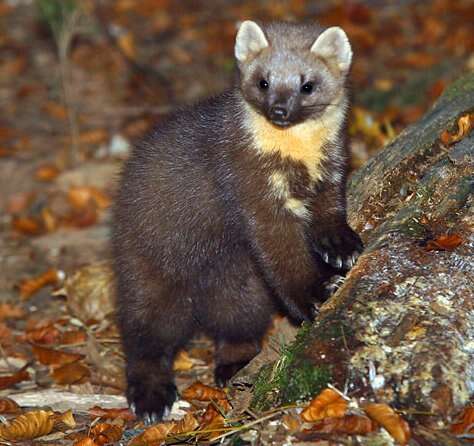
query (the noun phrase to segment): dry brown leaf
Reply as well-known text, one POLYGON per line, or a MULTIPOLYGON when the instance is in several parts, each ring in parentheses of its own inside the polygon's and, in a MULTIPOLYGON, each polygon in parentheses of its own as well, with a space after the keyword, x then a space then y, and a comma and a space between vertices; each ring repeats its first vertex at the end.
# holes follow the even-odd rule
POLYGON ((451 424, 450 429, 451 433, 457 435, 470 434, 474 434, 474 406, 470 406, 465 408, 458 418, 455 423, 451 424))
POLYGON ((52 376, 55 382, 62 385, 79 383, 91 375, 89 368, 85 365, 79 362, 75 362, 67 364, 55 369, 52 373, 52 376))
POLYGON ((347 402, 339 393, 332 389, 326 388, 310 401, 308 407, 303 410, 301 414, 302 419, 307 422, 312 422, 320 420, 327 417, 340 417, 344 416, 347 409, 347 402))
POLYGON ((429 240, 426 245, 426 249, 430 251, 433 250, 443 250, 452 251, 461 244, 465 241, 457 234, 446 234, 439 236, 433 240, 429 240))
POLYGON ((127 31, 120 35, 117 41, 118 45, 121 49, 123 52, 129 59, 134 60, 136 56, 136 48, 135 41, 134 37, 132 33, 127 31))
POLYGON ((107 423, 99 423, 92 428, 90 432, 90 437, 93 438, 95 443, 101 446, 109 443, 113 443, 117 442, 121 439, 123 432, 123 428, 119 425, 107 423))
POLYGON ((93 202, 99 209, 105 209, 109 207, 111 203, 110 198, 100 190, 94 187, 82 186, 78 186, 74 187, 71 187, 68 192, 68 199, 71 204, 76 210, 81 210, 85 208, 93 202))
POLYGON ((9 304, 10 303, 0 303, 0 321, 1 321, 9 319, 21 319, 25 316, 25 312, 24 311, 21 307, 9 304))
POLYGON ((35 196, 34 192, 18 192, 13 194, 9 196, 7 201, 6 210, 8 214, 18 214, 26 210, 31 203, 35 196))
POLYGON ((6 398, 0 398, 0 413, 3 414, 12 414, 17 413, 21 411, 20 407, 14 400, 4 397, 6 398))
POLYGON ((108 133, 106 130, 102 129, 94 129, 96 130, 92 130, 85 132, 81 133, 79 139, 82 144, 99 144, 104 143, 107 141, 108 137, 108 133))
POLYGON ((51 164, 48 164, 38 167, 35 173, 35 178, 40 181, 49 182, 53 180, 59 175, 60 171, 57 167, 57 166, 51 164))
POLYGON ((200 423, 200 431, 208 431, 217 430, 214 432, 204 432, 198 435, 198 439, 204 439, 211 440, 223 433, 220 429, 225 426, 225 419, 221 413, 215 408, 213 404, 209 404, 207 407, 205 412, 201 418, 200 423))
POLYGON ((47 232, 51 232, 55 231, 58 225, 58 220, 57 218, 49 208, 44 207, 41 211, 41 216, 42 222, 44 227, 47 232))
POLYGON ((11 441, 33 439, 50 433, 53 429, 54 423, 53 412, 49 411, 40 410, 26 413, 19 416, 7 423, 0 426, 0 438, 11 441))
POLYGON ((66 226, 72 226, 78 228, 85 228, 96 224, 98 219, 98 215, 97 211, 95 207, 87 207, 79 211, 74 213, 63 221, 66 226))
POLYGON ((298 417, 288 414, 284 414, 282 418, 282 422, 286 429, 290 431, 291 432, 297 432, 301 430, 301 426, 302 422, 301 421, 298 417))
POLYGON ((40 223, 36 219, 29 217, 20 217, 13 219, 12 224, 13 229, 23 234, 28 235, 37 235, 43 232, 43 229, 40 223))
POLYGON ((85 331, 81 330, 74 330, 72 331, 67 331, 62 334, 58 342, 59 344, 68 345, 82 344, 82 343, 86 342, 87 338, 87 335, 85 331))
POLYGON ((2 322, 0 322, 0 343, 6 343, 10 341, 12 337, 12 332, 10 328, 4 323, 2 322))
POLYGON ((162 441, 166 438, 176 424, 176 422, 170 422, 172 421, 158 424, 147 429, 143 432, 137 436, 132 439, 128 444, 128 446, 148 446, 148 444, 155 443, 162 441))
POLYGON ((174 434, 184 434, 188 432, 194 431, 199 425, 199 423, 192 413, 187 412, 185 415, 181 420, 179 420, 173 428, 171 433, 174 434))
POLYGON ((346 415, 342 417, 330 417, 320 420, 311 427, 308 431, 315 431, 325 433, 335 433, 353 435, 365 435, 373 431, 377 428, 377 424, 369 418, 365 416, 353 415, 346 415))
POLYGON ((25 341, 33 343, 46 344, 51 344, 57 342, 61 335, 60 331, 56 328, 53 322, 51 322, 46 325, 35 328, 29 329, 25 332, 24 339, 25 341))
POLYGON ((215 400, 213 401, 223 400, 227 399, 227 395, 223 390, 214 388, 203 384, 200 382, 196 382, 186 389, 181 393, 182 398, 189 400, 208 401, 215 400))
POLYGON ((5 376, 1 376, 0 379, 0 390, 6 389, 20 382, 25 381, 30 379, 30 376, 26 369, 27 366, 23 367, 23 368, 11 375, 5 376))
POLYGON ((53 418, 55 425, 62 424, 68 427, 69 428, 73 428, 77 425, 75 420, 71 409, 70 409, 66 411, 66 412, 58 414, 54 414, 53 418))
POLYGON ((56 269, 50 269, 44 273, 34 278, 23 280, 19 286, 20 291, 20 295, 23 300, 26 300, 42 288, 49 285, 56 285, 60 280, 60 275, 56 269))
POLYGON ((183 350, 181 350, 176 357, 173 364, 173 370, 176 371, 186 371, 192 369, 192 368, 194 364, 192 360, 187 352, 183 350))
POLYGON ((0 158, 5 157, 11 156, 12 155, 12 151, 9 149, 5 147, 1 147, 0 145, 0 158))
POLYGON ((67 299, 67 303, 74 315, 83 321, 94 318, 100 321, 114 312, 114 299, 113 272, 109 263, 105 262, 97 262, 81 268, 66 279, 64 289, 67 299))
POLYGON ((100 446, 96 443, 95 443, 93 439, 89 437, 83 437, 75 442, 73 445, 74 446, 100 446))
POLYGON ((178 421, 172 421, 160 423, 147 429, 141 434, 131 440, 128 446, 147 446, 150 444, 155 444, 162 441, 171 436, 181 435, 195 430, 200 425, 192 413, 186 413, 182 420, 178 421))
POLYGON ((363 409, 368 416, 379 424, 389 432, 396 442, 402 445, 406 445, 408 442, 411 436, 410 428, 407 422, 388 405, 381 403, 372 403, 364 406, 363 409))
POLYGON ((25 56, 21 55, 9 60, 7 60, 2 63, 0 67, 3 74, 12 77, 18 76, 22 74, 25 70, 27 66, 27 60, 25 56))
POLYGON ((451 145, 459 141, 468 135, 474 126, 474 113, 470 113, 464 115, 459 118, 457 123, 458 125, 458 129, 456 133, 452 134, 447 130, 443 131, 440 136, 442 142, 447 145, 451 145))
POLYGON ((33 353, 36 358, 41 364, 48 365, 62 365, 75 362, 79 360, 84 358, 84 355, 75 353, 70 353, 39 346, 34 344, 32 347, 33 353))
POLYGON ((67 118, 67 112, 66 108, 62 105, 58 103, 51 101, 49 101, 44 104, 42 108, 44 112, 45 112, 50 116, 56 119, 61 120, 66 120, 67 118))
POLYGON ((98 406, 94 406, 88 411, 91 416, 98 417, 105 419, 113 419, 120 418, 124 420, 135 420, 136 418, 134 414, 128 409, 124 408, 115 408, 105 409, 98 406))

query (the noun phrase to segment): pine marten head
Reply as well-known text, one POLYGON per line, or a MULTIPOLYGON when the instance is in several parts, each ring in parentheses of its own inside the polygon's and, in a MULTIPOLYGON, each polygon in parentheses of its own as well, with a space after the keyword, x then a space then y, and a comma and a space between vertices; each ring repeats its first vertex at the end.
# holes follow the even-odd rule
POLYGON ((240 88, 245 99, 256 112, 264 116, 275 126, 283 128, 311 119, 317 119, 332 107, 338 107, 345 99, 345 83, 351 65, 352 53, 349 41, 344 31, 338 26, 323 30, 316 25, 308 25, 285 23, 272 23, 266 26, 261 26, 252 21, 243 21, 237 34, 235 46, 235 55, 238 66, 240 88))

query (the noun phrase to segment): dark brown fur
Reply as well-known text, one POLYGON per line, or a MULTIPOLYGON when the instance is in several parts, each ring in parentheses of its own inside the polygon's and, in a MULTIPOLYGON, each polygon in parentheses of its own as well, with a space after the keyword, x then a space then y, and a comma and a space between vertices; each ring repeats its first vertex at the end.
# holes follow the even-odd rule
POLYGON ((331 262, 337 255, 346 256, 361 248, 359 239, 346 224, 344 195, 346 150, 342 142, 342 131, 336 141, 325 145, 324 171, 329 175, 337 169, 338 181, 311 182, 305 165, 275 153, 259 154, 246 127, 240 90, 235 88, 178 113, 158 125, 152 133, 138 145, 125 165, 114 210, 113 251, 118 293, 118 320, 127 361, 128 399, 140 415, 155 413, 159 416, 175 399, 172 368, 173 356, 197 332, 204 332, 216 340, 216 379, 222 383, 258 352, 261 340, 275 311, 282 310, 298 323, 311 319, 313 303, 323 292, 323 284, 336 270, 321 259, 326 252, 331 262), (309 202, 312 219, 307 223, 285 209, 269 189, 269 177, 275 170, 287 174, 291 196, 309 202))

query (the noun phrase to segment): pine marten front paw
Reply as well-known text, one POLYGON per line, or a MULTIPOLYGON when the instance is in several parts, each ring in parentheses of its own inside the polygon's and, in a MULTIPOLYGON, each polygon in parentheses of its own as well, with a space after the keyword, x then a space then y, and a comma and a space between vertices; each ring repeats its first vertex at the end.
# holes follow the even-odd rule
POLYGON ((154 424, 169 414, 171 407, 176 399, 177 394, 176 387, 173 383, 164 383, 153 385, 141 383, 128 384, 127 397, 131 411, 147 425, 154 424))
POLYGON ((315 250, 325 262, 337 269, 344 270, 349 270, 355 263, 358 257, 363 250, 363 245, 359 236, 347 225, 334 229, 329 233, 324 233, 312 242, 315 250))

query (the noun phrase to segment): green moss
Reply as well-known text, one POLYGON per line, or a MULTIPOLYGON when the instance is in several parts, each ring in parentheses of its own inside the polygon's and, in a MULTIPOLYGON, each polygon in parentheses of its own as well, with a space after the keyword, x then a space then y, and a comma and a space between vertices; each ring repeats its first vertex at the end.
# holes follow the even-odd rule
MULTIPOLYGON (((321 391, 331 380, 331 370, 326 364, 316 365, 304 358, 303 351, 310 341, 310 336, 313 331, 310 324, 303 324, 298 333, 294 342, 288 346, 282 347, 280 359, 274 363, 262 367, 254 386, 254 395, 251 406, 257 410, 265 410, 275 405, 291 403, 311 397, 321 391)), ((321 330, 326 337, 340 337, 343 331, 340 327, 335 329, 331 324, 330 330, 321 330)))
POLYGON ((474 73, 470 73, 464 76, 463 76, 452 83, 441 96, 440 101, 449 100, 463 95, 466 93, 474 93, 474 73))
POLYGON ((303 361, 295 367, 288 368, 287 373, 283 374, 280 381, 281 399, 281 403, 290 403, 310 398, 317 394, 326 387, 331 380, 331 371, 327 365, 316 366, 308 361, 303 361))

